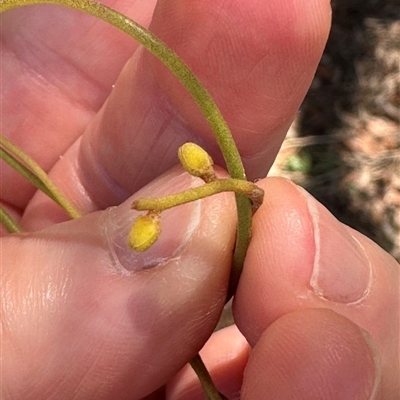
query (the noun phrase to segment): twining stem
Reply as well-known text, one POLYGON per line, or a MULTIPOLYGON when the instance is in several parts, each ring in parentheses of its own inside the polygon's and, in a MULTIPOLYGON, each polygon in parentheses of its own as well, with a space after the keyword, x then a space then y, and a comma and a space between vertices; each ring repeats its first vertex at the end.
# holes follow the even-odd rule
MULTIPOLYGON (((105 21, 130 35, 164 63, 186 88, 199 106, 215 135, 226 163, 230 176, 235 179, 246 179, 244 168, 238 151, 226 122, 212 98, 186 64, 169 48, 163 42, 150 32, 122 14, 103 5, 90 0, 0 0, 0 13, 16 7, 37 4, 53 4, 60 5, 83 11, 105 21)), ((234 292, 241 272, 251 235, 251 220, 252 214, 250 200, 242 195, 236 194, 238 221, 236 243, 234 252, 229 292, 234 292)))
POLYGON ((202 360, 199 354, 198 354, 191 359, 190 364, 193 369, 196 373, 199 378, 202 385, 204 391, 207 397, 207 400, 219 399, 223 400, 227 400, 227 398, 217 391, 214 385, 209 385, 208 382, 212 382, 209 373, 202 360))
POLYGON ((29 156, 3 136, 0 134, 0 157, 18 172, 32 183, 36 187, 41 190, 62 207, 68 214, 72 218, 79 218, 81 214, 68 200, 57 187, 49 178, 43 169, 29 156))
POLYGON ((20 162, 11 154, 4 149, 0 147, 0 158, 4 160, 8 164, 17 172, 26 179, 38 189, 45 193, 47 195, 54 201, 57 201, 52 194, 46 187, 38 177, 20 162))
POLYGON ((0 220, 2 224, 7 230, 10 233, 19 233, 23 231, 22 227, 19 226, 19 225, 11 216, 1 204, 0 205, 0 220))
POLYGON ((255 204, 255 208, 262 204, 264 194, 263 190, 253 183, 248 181, 233 179, 218 179, 209 183, 177 193, 162 197, 154 198, 142 198, 135 200, 132 204, 131 208, 140 211, 155 211, 159 212, 194 201, 205 198, 218 193, 231 191, 245 195, 255 204))

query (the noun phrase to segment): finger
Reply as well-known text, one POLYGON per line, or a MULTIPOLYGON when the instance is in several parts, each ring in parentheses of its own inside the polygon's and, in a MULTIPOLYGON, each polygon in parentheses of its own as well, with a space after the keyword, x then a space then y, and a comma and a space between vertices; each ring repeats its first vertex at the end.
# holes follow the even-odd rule
MULTIPOLYGON (((330 1, 271 1, 253 0, 244 2, 206 1, 193 3, 189 0, 177 0, 173 8, 169 0, 161 0, 158 4, 151 26, 152 30, 175 50, 189 65, 211 93, 231 128, 245 163, 249 179, 265 176, 298 109, 310 85, 327 39, 331 20, 330 1), (160 22, 169 20, 171 25, 160 22)), ((151 67, 155 72, 157 82, 167 93, 172 102, 192 127, 209 141, 215 149, 214 143, 205 121, 180 85, 175 84, 172 76, 158 63, 152 61, 151 67)), ((218 163, 223 163, 220 154, 214 153, 218 163)))
MULTIPOLYGON (((264 176, 276 153, 291 121, 304 96, 312 78, 328 34, 330 19, 329 1, 288 1, 283 8, 281 1, 263 2, 256 0, 232 4, 223 0, 195 2, 184 0, 158 2, 150 28, 187 62, 216 100, 233 131, 250 177, 264 176)), ((124 68, 108 101, 84 135, 81 142, 76 144, 56 166, 52 173, 54 180, 87 212, 121 202, 130 194, 176 163, 176 152, 179 145, 187 141, 199 141, 209 150, 217 163, 222 163, 221 156, 204 118, 182 87, 158 60, 144 51, 138 51, 124 68), (68 171, 69 180, 65 183, 65 170, 68 171)), ((48 208, 46 204, 38 216, 46 216, 48 208)), ((25 223, 35 226, 26 216, 25 223)))
MULTIPOLYGON (((109 95, 122 67, 138 47, 137 43, 129 37, 108 24, 78 11, 52 5, 41 5, 33 7, 23 7, 1 14, 1 54, 2 58, 1 93, 1 133, 25 150, 46 170, 50 168, 83 131, 109 95)), ((2 167, 2 199, 23 208, 33 193, 33 188, 8 167, 2 167), (18 185, 17 197, 15 189, 18 185)), ((103 3, 117 9, 145 26, 149 25, 156 0, 136 1, 104 0, 103 3)))
POLYGON ((277 320, 263 333, 252 351, 244 376, 241 400, 263 398, 284 400, 289 399, 364 400, 382 398, 377 396, 378 371, 379 367, 375 362, 374 353, 366 340, 366 334, 347 319, 327 309, 309 309, 288 314, 277 320))
POLYGON ((382 361, 382 389, 388 399, 399 390, 398 384, 399 292, 399 267, 396 261, 369 239, 337 221, 324 207, 303 190, 286 180, 274 178, 258 182, 269 194, 254 218, 253 235, 234 305, 236 323, 251 345, 255 345, 269 325, 288 313, 309 308, 328 308, 345 317, 369 333, 375 342, 382 361))
MULTIPOLYGON (((230 399, 239 399, 243 376, 243 372, 247 362, 249 353, 249 347, 247 342, 239 331, 236 326, 232 325, 214 333, 201 351, 200 355, 208 370, 218 390, 230 399)), ((166 400, 182 400, 186 399, 195 400, 200 400, 204 399, 204 393, 199 380, 190 366, 186 365, 174 378, 167 386, 166 395, 166 400)))
MULTIPOLYGON (((162 215, 162 232, 158 242, 145 253, 134 253, 127 247, 127 238, 133 218, 138 214, 130 209, 130 203, 49 228, 34 234, 14 235, 2 239, 2 295, 3 391, 11 398, 35 399, 52 397, 56 398, 139 399, 151 393, 166 382, 198 352, 214 329, 224 303, 235 231, 235 214, 232 196, 223 194, 167 211, 162 215)), ((198 185, 198 180, 175 169, 144 189, 139 196, 159 195, 180 190, 189 185, 198 185)))

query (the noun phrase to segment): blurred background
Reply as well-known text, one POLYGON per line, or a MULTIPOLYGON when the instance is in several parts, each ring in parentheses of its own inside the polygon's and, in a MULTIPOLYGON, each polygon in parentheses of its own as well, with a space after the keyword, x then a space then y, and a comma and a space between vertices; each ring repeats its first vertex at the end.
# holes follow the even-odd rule
POLYGON ((329 40, 312 85, 296 120, 290 130, 270 175, 286 176, 303 186, 327 207, 337 218, 371 238, 395 257, 400 263, 400 2, 396 0, 333 0, 333 25, 329 40))

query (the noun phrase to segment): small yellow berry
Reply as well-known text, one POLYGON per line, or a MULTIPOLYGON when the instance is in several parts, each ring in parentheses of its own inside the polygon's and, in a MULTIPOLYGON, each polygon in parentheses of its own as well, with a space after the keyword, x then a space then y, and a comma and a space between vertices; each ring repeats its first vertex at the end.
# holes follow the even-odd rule
POLYGON ((147 250, 158 238, 160 234, 161 230, 160 214, 155 212, 149 212, 148 214, 138 217, 134 223, 131 229, 128 240, 130 246, 134 251, 141 252, 147 250))
POLYGON ((205 150, 198 145, 194 143, 188 142, 181 146, 178 151, 178 156, 181 163, 185 170, 190 174, 194 176, 199 177, 205 181, 208 182, 215 180, 215 175, 213 167, 213 160, 205 150))

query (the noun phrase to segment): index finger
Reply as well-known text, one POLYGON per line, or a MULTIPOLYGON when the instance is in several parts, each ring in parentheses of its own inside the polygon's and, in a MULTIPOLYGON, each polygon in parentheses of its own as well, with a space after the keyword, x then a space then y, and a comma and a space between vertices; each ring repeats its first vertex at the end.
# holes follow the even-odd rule
MULTIPOLYGON (((22 7, 0 14, 1 28, 0 36, 1 54, 0 126, 2 134, 25 151, 39 163, 44 170, 49 171, 60 157, 83 132, 108 97, 123 66, 140 45, 126 35, 102 21, 78 11, 59 6, 42 4, 36 6, 22 7)), ((34 188, 6 165, 2 167, 2 185, 1 200, 17 208, 23 209, 34 193, 34 188)), ((102 0, 102 3, 113 7, 145 26, 149 26, 156 0, 140 0, 127 2, 119 0, 102 0)))
MULTIPOLYGON (((257 0, 241 3, 206 1, 173 0, 157 2, 150 29, 170 46, 194 71, 215 99, 232 130, 245 164, 250 179, 265 175, 308 88, 323 50, 330 24, 330 6, 328 1, 272 1, 267 3, 257 0)), ((105 105, 87 129, 80 142, 73 145, 52 171, 52 176, 61 187, 87 211, 106 207, 118 203, 176 163, 176 149, 185 141, 197 141, 207 148, 219 164, 223 163, 207 123, 196 106, 173 76, 152 56, 141 49, 125 65, 113 90, 105 105), (67 168, 70 181, 65 183, 65 170, 67 168)))

